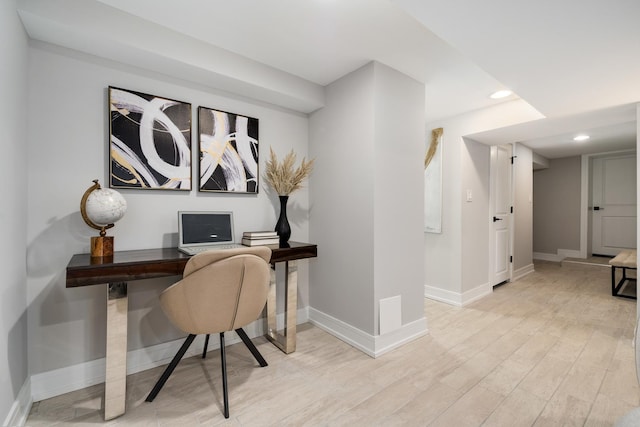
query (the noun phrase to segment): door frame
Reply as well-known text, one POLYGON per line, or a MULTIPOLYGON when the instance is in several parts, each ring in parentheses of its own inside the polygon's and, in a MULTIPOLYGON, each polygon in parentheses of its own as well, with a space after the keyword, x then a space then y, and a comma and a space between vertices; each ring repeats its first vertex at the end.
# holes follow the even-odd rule
MULTIPOLYGON (((509 146, 512 160, 510 171, 510 187, 509 191, 510 205, 513 208, 515 190, 514 186, 515 178, 515 163, 513 160, 516 155, 515 152, 516 148, 514 143, 505 143, 507 144, 492 145, 490 148, 490 154, 489 207, 488 217, 489 221, 489 283, 492 287, 497 285, 495 283, 495 262, 496 264, 495 253, 496 240, 493 230, 493 224, 491 219, 494 214, 495 198, 494 186, 497 173, 494 162, 495 157, 494 152, 498 146, 509 146)), ((511 212, 509 220, 508 236, 509 246, 508 251, 511 258, 513 257, 514 239, 514 216, 511 212)), ((508 275, 507 282, 513 281, 513 262, 508 262, 508 275)))
POLYGON ((590 232, 589 197, 591 189, 589 184, 591 171, 590 168, 592 158, 611 155, 632 154, 636 155, 636 165, 637 163, 637 151, 632 149, 589 154, 585 154, 581 156, 581 188, 580 243, 580 249, 574 254, 564 254, 567 256, 581 258, 587 258, 591 253, 590 243, 591 239, 590 232))

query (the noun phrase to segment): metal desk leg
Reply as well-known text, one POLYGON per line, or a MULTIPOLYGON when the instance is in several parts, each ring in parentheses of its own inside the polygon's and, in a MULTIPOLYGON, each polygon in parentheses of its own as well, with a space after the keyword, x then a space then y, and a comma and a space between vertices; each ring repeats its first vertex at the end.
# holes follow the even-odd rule
POLYGON ((127 292, 127 282, 121 283, 109 283, 107 289, 107 315, 106 348, 106 367, 104 409, 104 419, 109 420, 124 414, 125 410, 126 386, 127 336, 128 301, 127 292))
POLYGON ((269 291, 267 299, 267 330, 265 337, 270 341, 274 342, 274 345, 277 341, 277 303, 276 280, 276 276, 275 265, 272 265, 270 272, 270 282, 269 291))
POLYGON ((276 289, 276 278, 274 268, 271 272, 271 281, 268 299, 267 300, 267 322, 268 330, 266 335, 267 339, 284 352, 288 354, 294 352, 296 348, 297 303, 297 266, 295 261, 289 261, 285 263, 286 273, 284 287, 285 285, 284 329, 282 333, 277 330, 276 289))

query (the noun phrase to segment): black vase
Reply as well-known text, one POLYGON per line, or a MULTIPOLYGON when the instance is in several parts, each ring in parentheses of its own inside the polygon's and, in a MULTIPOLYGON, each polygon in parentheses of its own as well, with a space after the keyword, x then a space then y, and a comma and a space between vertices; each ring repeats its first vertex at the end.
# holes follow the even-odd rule
POLYGON ((281 244, 285 244, 289 240, 291 233, 291 229, 287 217, 287 211, 286 213, 288 198, 290 196, 279 196, 280 204, 280 215, 276 224, 275 229, 279 237, 281 244))

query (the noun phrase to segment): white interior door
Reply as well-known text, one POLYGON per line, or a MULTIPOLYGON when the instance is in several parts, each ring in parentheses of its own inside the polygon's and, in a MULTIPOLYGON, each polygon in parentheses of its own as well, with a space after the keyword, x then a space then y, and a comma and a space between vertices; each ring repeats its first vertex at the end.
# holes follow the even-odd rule
POLYGON ((512 146, 507 144, 502 146, 492 146, 491 151, 491 191, 490 198, 491 210, 490 269, 492 286, 511 279, 511 226, 512 186, 512 146))
POLYGON ((615 255, 623 249, 636 247, 636 154, 631 154, 593 158, 592 166, 592 254, 615 255))

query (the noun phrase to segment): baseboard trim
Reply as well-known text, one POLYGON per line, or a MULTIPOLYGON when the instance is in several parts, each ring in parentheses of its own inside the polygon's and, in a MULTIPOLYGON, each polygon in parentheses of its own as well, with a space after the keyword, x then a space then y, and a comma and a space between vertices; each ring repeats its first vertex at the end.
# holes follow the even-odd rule
POLYGON ((514 271, 512 280, 514 281, 522 278, 531 273, 535 272, 534 264, 530 264, 514 271))
MULTIPOLYGON (((30 383, 29 397, 35 402, 105 382, 105 358, 86 362, 37 374, 31 376, 30 383)), ((127 375, 168 364, 183 343, 185 338, 175 340, 127 352, 127 375)), ((260 319, 243 328, 249 337, 254 338, 265 334, 264 319, 260 319)), ((196 338, 183 358, 187 358, 200 354, 204 347, 204 336, 200 335, 196 338)), ((308 306, 297 310, 297 324, 308 322, 309 315, 308 306)), ((227 346, 241 341, 236 333, 230 333, 224 337, 227 346)), ((209 348, 213 350, 219 348, 219 340, 214 339, 209 342, 209 348)), ((283 324, 285 315, 279 314, 277 320, 278 324, 283 324)))
POLYGON ((480 285, 473 289, 465 292, 462 295, 462 306, 465 306, 482 298, 492 293, 494 288, 488 283, 480 285))
POLYGON ((463 307, 488 295, 493 292, 493 288, 488 282, 463 293, 458 293, 440 288, 427 285, 424 286, 425 290, 424 297, 460 307, 463 307))
POLYGON ((425 290, 424 293, 425 298, 427 298, 442 302, 451 305, 458 306, 462 306, 462 298, 461 294, 451 291, 437 287, 426 285, 424 287, 425 290))
POLYGON ((534 252, 533 253, 533 259, 547 261, 556 262, 560 262, 566 257, 556 254, 535 252, 534 252))
POLYGON ((579 250, 558 249, 557 251, 558 255, 562 257, 563 259, 566 258, 585 258, 580 250, 579 250))
POLYGON ((22 386, 22 387, 11 407, 7 416, 4 420, 2 427, 20 427, 24 426, 31 410, 31 405, 33 405, 33 401, 31 398, 31 382, 28 377, 22 386))
POLYGON ((566 258, 585 258, 585 257, 580 250, 558 249, 556 254, 548 253, 533 252, 533 259, 556 262, 560 262, 566 258))
POLYGON ((426 317, 422 317, 422 318, 404 325, 400 328, 388 333, 381 335, 375 337, 375 357, 378 357, 404 345, 412 341, 428 334, 428 331, 426 317))
POLYGON ((27 379, 21 388, 16 399, 12 405, 10 410, 3 424, 3 427, 23 427, 25 424, 33 403, 31 388, 31 382, 29 378, 27 379))
POLYGON ((334 317, 313 308, 309 308, 309 322, 366 354, 372 358, 376 358, 422 336, 428 333, 426 318, 422 318, 404 325, 400 328, 386 334, 375 336, 367 333, 334 317))

